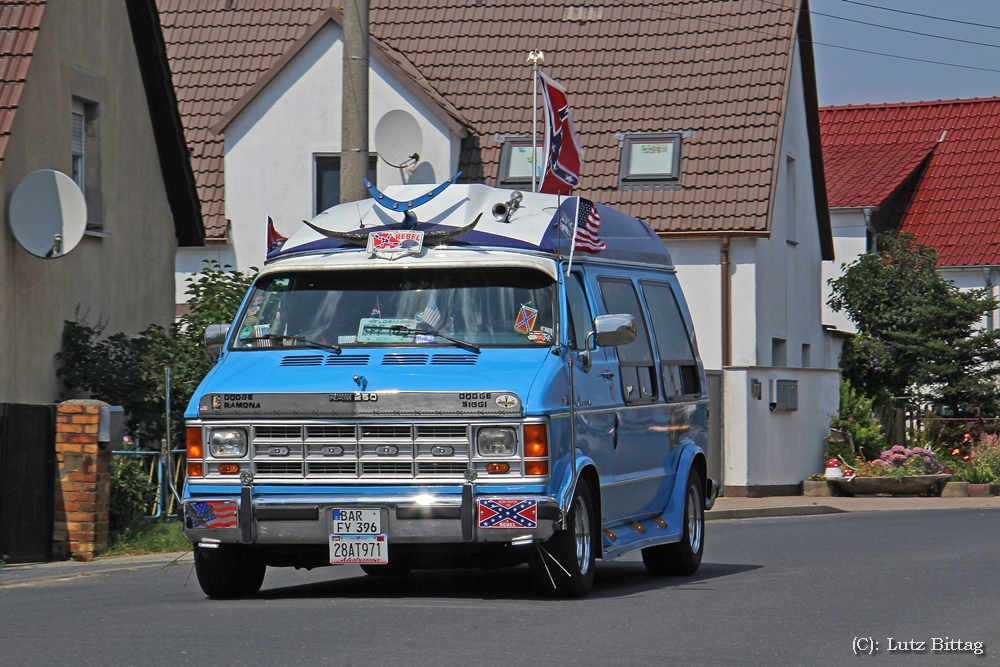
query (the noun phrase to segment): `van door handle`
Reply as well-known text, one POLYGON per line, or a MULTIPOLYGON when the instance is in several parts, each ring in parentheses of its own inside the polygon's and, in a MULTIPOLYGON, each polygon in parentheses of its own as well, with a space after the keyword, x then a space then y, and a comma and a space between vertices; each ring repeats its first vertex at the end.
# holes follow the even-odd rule
POLYGON ((612 372, 608 370, 604 370, 601 374, 602 377, 609 380, 613 378, 615 374, 612 372))

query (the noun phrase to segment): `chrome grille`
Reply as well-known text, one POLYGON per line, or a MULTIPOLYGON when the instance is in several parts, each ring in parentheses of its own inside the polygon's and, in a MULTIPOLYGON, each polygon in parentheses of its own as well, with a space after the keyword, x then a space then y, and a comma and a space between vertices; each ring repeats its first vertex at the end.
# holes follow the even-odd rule
POLYGON ((307 462, 308 470, 306 475, 332 475, 349 476, 353 477, 357 475, 357 466, 354 461, 344 462, 307 462))
POLYGON ((364 439, 404 439, 409 440, 411 436, 411 429, 409 425, 372 425, 362 424, 361 429, 361 437, 364 439))
POLYGON ((355 439, 356 435, 356 429, 354 425, 311 425, 307 427, 307 438, 312 439, 355 439))
POLYGON ((417 439, 468 439, 467 427, 463 425, 417 425, 417 439))
POLYGON ((289 475, 302 476, 302 462, 288 462, 257 462, 255 466, 257 474, 262 475, 289 475))
POLYGON ((255 439, 290 439, 301 440, 302 430, 300 426, 257 426, 254 428, 255 434, 255 439))
MULTIPOLYGON (((365 482, 398 482, 402 479, 419 479, 426 482, 434 480, 450 483, 461 482, 471 462, 483 477, 487 476, 484 461, 477 458, 473 442, 480 420, 471 423, 455 421, 434 422, 429 420, 412 422, 400 421, 339 421, 291 424, 271 423, 245 425, 252 435, 251 450, 254 474, 263 478, 320 480, 335 478, 340 481, 365 482)), ((511 477, 520 476, 520 461, 513 461, 511 477)))
POLYGON ((412 476, 412 464, 408 462, 397 462, 367 461, 362 463, 362 476, 374 475, 385 476, 412 476))
POLYGON ((467 464, 463 462, 445 462, 441 463, 435 462, 422 462, 418 464, 418 475, 446 476, 457 475, 463 475, 466 468, 467 464))

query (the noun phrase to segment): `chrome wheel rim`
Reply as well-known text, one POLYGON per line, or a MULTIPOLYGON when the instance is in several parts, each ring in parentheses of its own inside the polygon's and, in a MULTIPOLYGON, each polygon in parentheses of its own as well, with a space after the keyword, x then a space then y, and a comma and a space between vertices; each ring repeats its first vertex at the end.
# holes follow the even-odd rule
POLYGON ((586 575, 590 566, 591 544, 590 521, 587 505, 583 496, 578 496, 574 503, 574 526, 576 553, 578 568, 581 575, 586 575))
POLYGON ((689 542, 692 552, 697 553, 700 551, 703 533, 703 510, 699 499, 697 487, 692 486, 688 492, 687 502, 689 510, 687 520, 687 526, 689 542))

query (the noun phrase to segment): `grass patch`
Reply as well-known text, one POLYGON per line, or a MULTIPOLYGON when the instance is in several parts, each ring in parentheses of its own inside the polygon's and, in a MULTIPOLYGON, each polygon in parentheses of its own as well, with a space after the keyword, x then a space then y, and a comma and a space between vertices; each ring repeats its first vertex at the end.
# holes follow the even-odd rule
POLYGON ((113 545, 100 555, 109 556, 140 555, 190 550, 192 546, 190 541, 182 534, 180 521, 175 519, 167 519, 158 521, 147 521, 139 522, 135 526, 122 531, 113 545))

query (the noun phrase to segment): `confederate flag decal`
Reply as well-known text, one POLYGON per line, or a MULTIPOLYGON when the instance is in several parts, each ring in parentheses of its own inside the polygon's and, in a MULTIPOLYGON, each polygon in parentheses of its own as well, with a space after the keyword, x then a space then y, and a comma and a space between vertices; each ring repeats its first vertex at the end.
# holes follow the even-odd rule
POLYGON ((495 498, 495 499, 478 499, 478 528, 537 528, 537 499, 511 499, 495 498))

